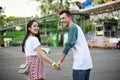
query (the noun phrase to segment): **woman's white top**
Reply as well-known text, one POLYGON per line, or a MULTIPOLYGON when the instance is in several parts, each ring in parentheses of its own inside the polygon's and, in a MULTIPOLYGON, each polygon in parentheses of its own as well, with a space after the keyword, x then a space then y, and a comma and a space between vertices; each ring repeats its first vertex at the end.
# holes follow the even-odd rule
POLYGON ((36 53, 35 48, 39 46, 40 45, 41 45, 37 37, 34 36, 30 37, 26 40, 25 45, 24 49, 25 47, 25 53, 26 57, 29 56, 36 56, 37 55, 37 51, 36 53))

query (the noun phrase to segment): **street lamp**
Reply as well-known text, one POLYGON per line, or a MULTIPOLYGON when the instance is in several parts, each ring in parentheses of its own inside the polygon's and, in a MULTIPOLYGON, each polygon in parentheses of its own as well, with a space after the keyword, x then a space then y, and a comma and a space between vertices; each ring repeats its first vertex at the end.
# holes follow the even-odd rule
POLYGON ((0 14, 2 11, 2 7, 0 5, 0 14))
POLYGON ((2 10, 2 7, 0 5, 0 10, 2 10))

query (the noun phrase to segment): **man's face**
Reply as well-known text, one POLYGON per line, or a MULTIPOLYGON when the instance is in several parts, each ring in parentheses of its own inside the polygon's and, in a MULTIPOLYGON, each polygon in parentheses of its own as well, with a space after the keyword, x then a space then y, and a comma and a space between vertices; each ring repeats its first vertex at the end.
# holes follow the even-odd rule
POLYGON ((71 18, 70 16, 69 16, 65 13, 64 13, 60 15, 60 21, 62 26, 67 26, 68 27, 69 26, 69 22, 71 18))

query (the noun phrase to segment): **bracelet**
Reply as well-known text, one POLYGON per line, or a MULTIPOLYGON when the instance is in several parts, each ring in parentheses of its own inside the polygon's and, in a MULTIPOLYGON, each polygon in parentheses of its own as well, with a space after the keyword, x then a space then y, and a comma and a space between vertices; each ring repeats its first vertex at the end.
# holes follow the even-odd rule
POLYGON ((53 66, 57 63, 53 62, 52 65, 53 66))

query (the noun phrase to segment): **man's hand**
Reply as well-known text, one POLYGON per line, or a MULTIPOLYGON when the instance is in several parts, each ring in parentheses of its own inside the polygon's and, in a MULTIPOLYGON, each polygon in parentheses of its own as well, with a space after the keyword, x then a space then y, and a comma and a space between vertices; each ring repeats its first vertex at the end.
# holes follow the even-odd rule
POLYGON ((61 69, 62 67, 62 62, 58 61, 57 64, 58 64, 61 69))
POLYGON ((55 69, 60 71, 61 69, 61 67, 57 64, 55 62, 54 67, 55 69))

